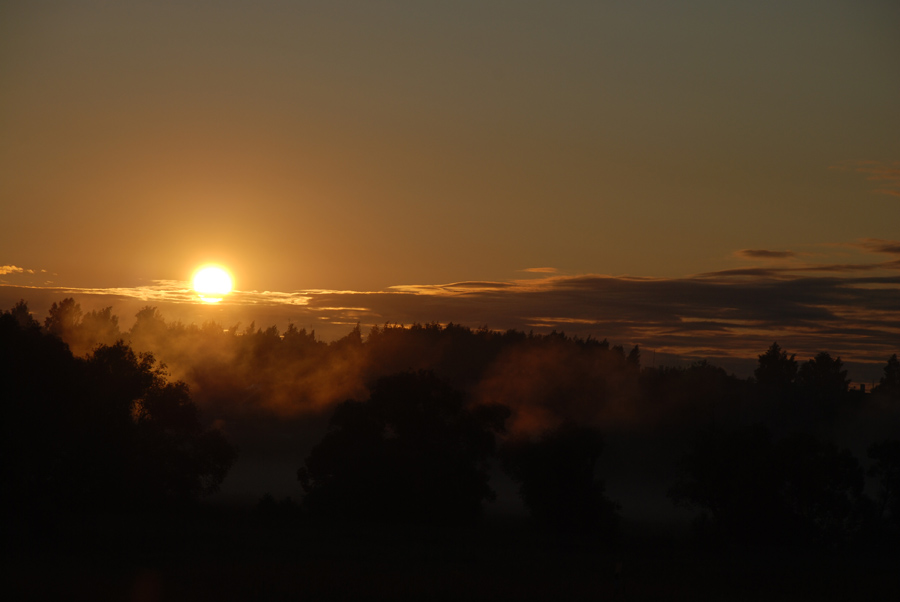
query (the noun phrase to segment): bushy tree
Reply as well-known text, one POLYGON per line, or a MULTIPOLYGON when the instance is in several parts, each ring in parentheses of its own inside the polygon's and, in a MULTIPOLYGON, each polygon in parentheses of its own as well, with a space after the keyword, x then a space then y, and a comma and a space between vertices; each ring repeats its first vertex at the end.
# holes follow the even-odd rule
POLYGON ((795 539, 830 545, 840 544, 861 527, 864 509, 863 503, 864 472, 857 459, 848 451, 829 441, 823 441, 807 433, 796 433, 776 443, 776 464, 781 468, 780 499, 791 521, 790 535, 795 539))
POLYGON ((348 400, 337 407, 325 437, 312 451, 297 474, 306 495, 303 503, 313 512, 334 517, 389 522, 436 522, 449 523, 470 522, 478 518, 483 500, 492 499, 493 493, 488 485, 487 460, 495 451, 495 434, 503 430, 508 410, 501 406, 467 407, 461 394, 442 382, 431 372, 409 372, 382 378, 376 383, 367 401, 348 400))
POLYGON ((144 306, 135 316, 136 319, 129 332, 131 343, 135 345, 140 349, 158 349, 163 346, 167 333, 167 326, 165 320, 156 307, 148 306, 144 306))
POLYGON ((75 302, 73 298, 66 298, 58 303, 54 302, 50 308, 48 317, 45 319, 44 326, 49 333, 57 336, 65 340, 66 336, 74 331, 80 324, 83 313, 79 304, 75 302))
POLYGON ((847 378, 847 372, 843 367, 843 363, 840 357, 834 359, 828 352, 820 352, 813 358, 801 365, 798 374, 798 381, 802 389, 810 395, 818 399, 835 399, 848 391, 849 382, 847 378))
POLYGON ((83 316, 80 327, 85 344, 89 351, 98 345, 112 345, 122 337, 118 322, 118 317, 112 314, 112 307, 107 307, 102 309, 89 311, 83 316))
POLYGON ((758 357, 758 365, 754 373, 757 381, 762 387, 771 391, 785 391, 789 389, 797 375, 798 366, 794 355, 789 355, 774 341, 767 351, 758 357))
POLYGON ((878 384, 873 391, 892 399, 900 400, 900 361, 897 354, 893 354, 888 360, 884 368, 884 374, 881 378, 878 384))
POLYGON ((603 438, 597 428, 567 424, 544 434, 538 441, 522 438, 512 440, 505 445, 502 453, 504 470, 520 485, 519 494, 536 522, 560 531, 612 535, 617 527, 616 505, 606 497, 603 482, 595 474, 596 465, 603 448, 603 438))
POLYGON ((669 492, 676 503, 701 510, 697 524, 703 534, 731 541, 758 543, 812 543, 833 545, 844 541, 859 530, 865 518, 866 501, 862 493, 864 482, 863 472, 857 460, 847 451, 807 434, 798 433, 776 442, 764 426, 755 426, 729 431, 710 429, 698 436, 683 461, 682 476, 669 492))
POLYGON ((876 501, 881 516, 896 531, 900 531, 900 439, 890 439, 872 445, 868 451, 868 457, 874 461, 869 470, 869 475, 878 480, 878 486, 876 501))
POLYGON ((767 429, 759 426, 728 433, 717 429, 707 429, 698 435, 682 461, 682 474, 669 493, 674 502, 700 511, 696 524, 702 535, 743 541, 771 537, 773 533, 785 528, 787 520, 778 498, 780 472, 772 468, 776 466, 771 436, 767 429))
POLYGON ((47 332, 58 337, 68 344, 74 355, 79 356, 86 355, 99 345, 111 345, 121 338, 121 333, 118 326, 118 317, 112 314, 112 308, 108 307, 83 313, 80 304, 76 303, 73 298, 67 298, 58 303, 54 302, 50 308, 48 317, 44 320, 44 327, 47 332))
POLYGON ((36 329, 40 328, 40 324, 34 318, 28 309, 27 303, 23 300, 19 300, 9 312, 10 316, 17 322, 22 330, 36 329))
POLYGON ((100 346, 85 358, 76 358, 59 338, 30 327, 23 329, 11 311, 0 314, 0 398, 4 417, 2 443, 3 486, 9 508, 32 512, 52 512, 63 508, 78 510, 149 508, 172 502, 185 502, 216 490, 234 459, 235 451, 219 431, 202 428, 197 409, 184 382, 169 382, 150 354, 137 354, 121 341, 111 346, 100 346))

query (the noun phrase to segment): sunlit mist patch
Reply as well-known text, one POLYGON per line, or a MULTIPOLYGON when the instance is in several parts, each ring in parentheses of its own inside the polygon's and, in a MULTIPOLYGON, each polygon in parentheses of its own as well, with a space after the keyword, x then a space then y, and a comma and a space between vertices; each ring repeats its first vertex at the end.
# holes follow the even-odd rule
POLYGON ((219 266, 207 265, 200 268, 195 272, 192 278, 192 286, 198 297, 203 303, 219 303, 232 289, 233 283, 230 274, 223 268, 219 266))

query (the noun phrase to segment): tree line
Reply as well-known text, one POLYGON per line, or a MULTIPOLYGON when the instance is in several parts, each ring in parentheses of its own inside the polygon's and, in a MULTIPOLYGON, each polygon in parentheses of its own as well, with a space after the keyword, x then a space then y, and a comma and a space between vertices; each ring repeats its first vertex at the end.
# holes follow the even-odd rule
POLYGON ((218 489, 236 456, 236 450, 217 429, 205 428, 185 382, 168 380, 166 372, 150 353, 137 353, 121 340, 97 346, 84 357, 74 356, 66 343, 55 334, 55 324, 49 318, 43 329, 31 316, 24 301, 0 315, 0 394, 3 416, 0 440, 0 468, 2 472, 4 520, 14 523, 44 520, 62 513, 121 511, 145 512, 187 504, 218 489))
POLYGON ((622 508, 607 496, 596 466, 611 437, 623 433, 643 440, 679 439, 682 462, 669 493, 674 502, 697 510, 697 532, 709 540, 843 545, 856 541, 897 541, 900 525, 900 441, 890 436, 870 441, 866 454, 867 467, 837 440, 842 425, 872 413, 888 426, 896 426, 900 399, 900 361, 889 357, 879 384, 869 393, 851 389, 842 361, 823 351, 802 364, 775 343, 761 355, 753 378, 740 379, 704 361, 682 368, 641 366, 641 351, 555 332, 543 335, 435 324, 375 327, 364 337, 359 326, 329 345, 293 325, 287 329, 167 323, 154 307, 142 308, 129 332, 122 332, 110 308, 86 313, 70 298, 54 304, 42 326, 32 318, 24 301, 0 315, 0 378, 5 409, 2 460, 7 516, 68 508, 152 507, 197 499, 219 487, 236 456, 236 448, 208 424, 217 418, 253 420, 254 413, 328 413, 329 427, 296 472, 305 513, 335 520, 461 524, 475 523, 491 497, 490 464, 494 459, 514 481, 535 522, 550 529, 613 538, 622 508), (157 357, 180 376, 172 381, 157 357))

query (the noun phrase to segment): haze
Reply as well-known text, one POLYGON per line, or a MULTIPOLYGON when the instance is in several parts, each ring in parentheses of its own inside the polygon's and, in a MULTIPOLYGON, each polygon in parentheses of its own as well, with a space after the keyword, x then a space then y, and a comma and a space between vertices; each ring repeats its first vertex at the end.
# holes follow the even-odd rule
MULTIPOLYGON (((4 216, 0 249, 3 308, 24 297, 38 316, 62 297, 75 293, 86 308, 114 304, 85 296, 187 281, 196 266, 213 261, 233 270, 240 291, 273 291, 286 295, 325 290, 367 293, 474 281, 504 287, 524 279, 594 275, 675 280, 733 269, 752 269, 745 278, 800 278, 811 275, 867 275, 881 280, 851 284, 896 291, 900 182, 900 123, 896 111, 900 88, 900 8, 895 2, 692 2, 365 2, 71 3, 5 4, 0 12, 0 186, 4 216)), ((325 326, 419 321, 541 329, 589 323, 594 335, 607 337, 608 312, 572 312, 568 303, 513 312, 508 303, 472 304, 449 316, 424 302, 413 308, 376 307, 356 301, 329 306, 367 309, 324 318, 325 326)), ((866 297, 851 310, 891 329, 898 325, 896 313, 874 317, 884 300, 866 297)), ((779 324, 764 336, 770 341, 788 335, 792 308, 778 305, 779 324)), ((841 343, 809 347, 851 353, 852 334, 841 343)), ((883 363, 891 347, 881 344, 866 360, 883 363)), ((630 330, 621 342, 654 345, 630 330)), ((281 327, 305 317, 282 313, 276 318, 281 327)), ((242 320, 265 323, 269 316, 247 311, 242 320)), ((666 299, 640 292, 637 299, 665 305, 666 299)), ((610 302, 599 292, 589 303, 610 302)), ((743 350, 765 348, 754 339, 743 350)), ((135 311, 115 308, 127 320, 135 311)))

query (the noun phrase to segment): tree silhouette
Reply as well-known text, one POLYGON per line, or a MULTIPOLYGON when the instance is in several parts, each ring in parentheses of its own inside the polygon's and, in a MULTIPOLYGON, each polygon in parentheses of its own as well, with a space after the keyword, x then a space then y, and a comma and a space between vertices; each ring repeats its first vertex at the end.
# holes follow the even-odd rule
MULTIPOLYGON (((3 489, 13 493, 5 498, 12 509, 42 515, 58 510, 151 509, 162 504, 187 502, 218 488, 236 454, 218 431, 204 429, 185 383, 168 381, 151 354, 137 354, 121 341, 111 346, 100 346, 85 358, 76 358, 59 338, 32 328, 21 328, 18 316, 6 311, 0 317, 0 390, 4 415, 2 439, 3 489)), ((69 303, 58 306, 51 323, 59 323, 58 316, 73 315, 69 303)))
POLYGON ((840 358, 832 358, 828 352, 820 352, 812 359, 801 365, 798 374, 798 381, 802 388, 814 397, 820 399, 834 399, 847 392, 849 383, 847 377, 847 371, 843 369, 843 363, 840 358))
POLYGON ((14 311, 0 313, 0 409, 4 418, 0 422, 0 470, 2 475, 3 501, 10 515, 28 510, 40 513, 47 506, 62 506, 70 486, 68 463, 78 455, 72 453, 73 442, 70 426, 79 424, 79 409, 81 397, 78 390, 83 379, 78 364, 66 345, 58 337, 46 335, 32 325, 22 326, 23 316, 27 315, 27 307, 21 302, 14 311))
POLYGON ((503 447, 503 468, 520 486, 520 496, 534 519, 540 524, 562 531, 611 535, 617 526, 616 505, 605 496, 603 482, 595 476, 595 466, 603 448, 603 440, 599 431, 592 427, 566 424, 545 434, 538 440, 514 439, 503 447))
POLYGON ((897 354, 893 354, 888 360, 884 368, 884 374, 873 391, 892 399, 900 400, 900 361, 897 354))
MULTIPOLYGON (((112 314, 112 308, 108 307, 83 313, 80 305, 71 298, 67 298, 58 303, 54 302, 44 323, 44 327, 47 332, 58 337, 68 344, 74 355, 79 356, 85 356, 100 344, 107 345, 112 345, 122 336, 118 326, 118 317, 112 314)), ((14 308, 14 312, 19 310, 14 308)))
POLYGON ((54 302, 50 308, 48 317, 45 319, 44 326, 49 333, 59 337, 63 340, 77 328, 81 321, 82 313, 80 305, 75 302, 73 298, 66 298, 58 303, 54 302))
POLYGON ((314 330, 308 333, 305 328, 299 329, 292 323, 289 323, 287 328, 282 338, 286 348, 295 355, 307 353, 319 343, 316 340, 314 330))
POLYGON ((136 320, 129 332, 131 342, 136 345, 141 349, 157 349, 163 346, 167 333, 167 326, 165 320, 156 308, 151 306, 144 306, 136 315, 136 320))
POLYGON ((725 540, 756 543, 806 543, 835 544, 843 541, 861 528, 865 503, 862 493, 864 483, 863 472, 858 462, 848 451, 804 433, 797 433, 774 443, 767 428, 758 425, 730 431, 711 429, 700 434, 683 460, 683 475, 670 491, 670 496, 676 503, 700 509, 697 525, 702 534, 725 540))
POLYGON ((471 522, 479 516, 482 502, 494 495, 489 487, 486 461, 495 450, 495 433, 503 430, 509 410, 500 406, 466 407, 461 394, 443 383, 431 372, 416 372, 384 377, 376 383, 368 400, 363 402, 349 400, 337 406, 325 437, 311 452, 298 476, 306 495, 304 503, 311 511, 334 517, 391 522, 471 522))
POLYGON ((758 366, 754 372, 757 382, 766 389, 773 392, 783 392, 789 390, 797 374, 798 365, 793 354, 789 358, 786 352, 781 349, 777 342, 773 342, 767 351, 758 357, 758 366))
POLYGON ((786 519, 778 499, 779 471, 772 468, 776 466, 770 433, 763 427, 757 426, 728 433, 715 429, 708 429, 699 434, 682 461, 682 475, 668 493, 675 503, 701 510, 695 525, 702 535, 715 538, 735 539, 740 541, 768 538, 786 526, 786 519))
POLYGON ((90 350, 99 344, 108 345, 112 345, 122 337, 118 324, 118 317, 112 314, 112 307, 107 307, 100 310, 93 310, 85 313, 81 321, 80 328, 85 346, 90 350))
POLYGON ((626 360, 627 364, 632 367, 636 369, 640 369, 640 357, 641 357, 639 345, 635 345, 628 354, 626 360))
POLYGON ((880 515, 888 522, 896 532, 900 533, 900 439, 890 439, 872 445, 868 451, 868 457, 874 461, 869 470, 869 474, 878 480, 878 489, 876 499, 880 515))
POLYGON ((900 361, 892 355, 874 395, 848 395, 845 366, 826 352, 801 365, 775 343, 760 356, 755 379, 741 379, 705 361, 684 368, 640 367, 640 350, 558 333, 538 334, 433 323, 376 327, 364 338, 358 325, 344 338, 328 345, 295 326, 267 328, 167 323, 154 307, 142 308, 124 344, 111 307, 84 313, 72 299, 62 299, 39 324, 22 300, 0 319, 0 407, 3 413, 0 464, 4 499, 18 510, 51 513, 61 508, 149 508, 197 498, 220 484, 235 452, 218 432, 206 429, 194 402, 225 419, 249 445, 268 435, 272 416, 287 417, 279 428, 301 423, 313 412, 334 409, 330 429, 299 471, 307 509, 324 515, 396 522, 464 522, 474 519, 489 494, 486 466, 507 413, 495 407, 475 405, 476 400, 500 401, 516 408, 519 427, 530 432, 560 423, 569 425, 532 440, 516 438, 503 447, 504 467, 518 483, 522 497, 538 523, 566 532, 604 531, 616 514, 593 470, 604 440, 583 425, 603 423, 625 452, 647 444, 648 453, 666 453, 701 425, 716 425, 694 441, 672 497, 707 516, 705 531, 733 541, 839 543, 854 536, 866 511, 873 517, 868 532, 897 530, 895 456, 887 442, 871 448, 870 478, 880 492, 866 508, 857 461, 835 444, 789 433, 801 429, 858 444, 881 438, 896 425, 893 401, 900 395, 900 361), (867 441, 864 419, 853 433, 821 423, 822 417, 875 418, 877 434, 867 441), (191 383, 170 382, 157 359, 166 363, 191 383), (762 421, 767 428, 732 428, 762 421))
POLYGON ((16 321, 22 330, 39 329, 40 325, 38 321, 34 319, 29 310, 27 304, 24 300, 20 300, 9 312, 10 316, 16 321))
POLYGON ((106 430, 126 455, 130 452, 128 474, 121 478, 132 490, 124 493, 140 504, 188 500, 216 491, 235 458, 235 451, 217 430, 204 430, 200 422, 198 410, 185 383, 167 381, 163 370, 155 365, 155 358, 150 353, 136 354, 121 341, 112 346, 100 346, 86 361, 90 386, 89 399, 94 409, 94 422, 108 425, 106 430), (130 443, 121 442, 121 437, 126 434, 130 437, 130 443))
POLYGON ((834 443, 821 440, 807 433, 796 433, 775 444, 776 461, 781 468, 782 480, 780 490, 782 502, 791 520, 792 536, 796 539, 830 545, 840 544, 861 527, 862 515, 861 503, 864 484, 864 473, 857 460, 847 449, 840 449, 834 443))
POLYGON ((236 453, 218 430, 204 430, 200 423, 197 407, 191 400, 187 386, 182 382, 155 381, 134 409, 135 419, 142 447, 137 457, 144 482, 139 485, 142 490, 167 498, 191 499, 217 491, 234 459, 236 453))

